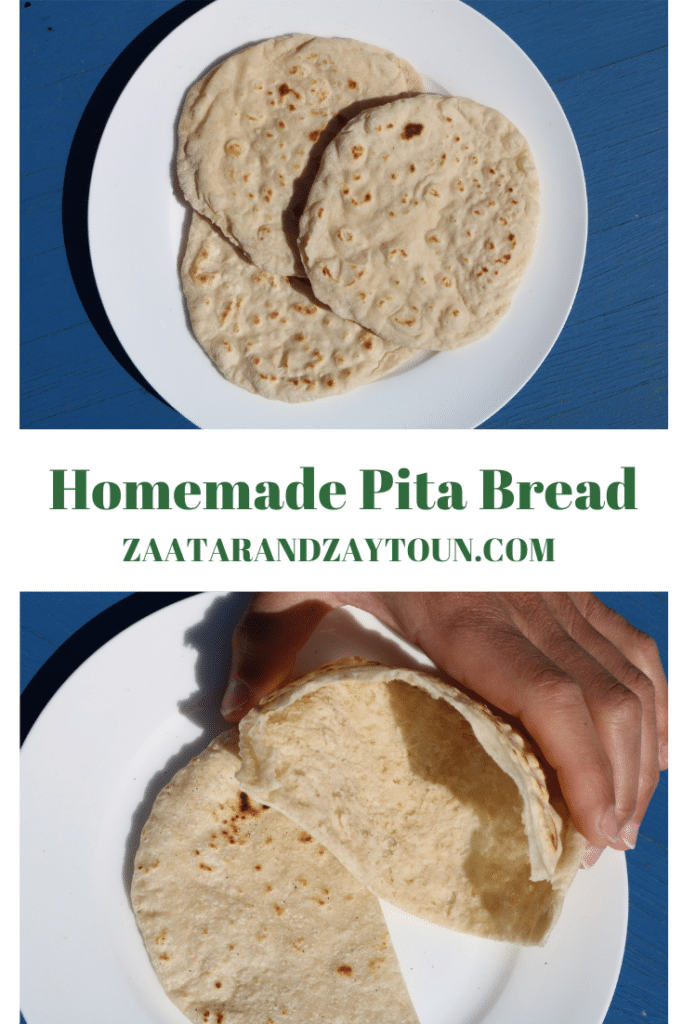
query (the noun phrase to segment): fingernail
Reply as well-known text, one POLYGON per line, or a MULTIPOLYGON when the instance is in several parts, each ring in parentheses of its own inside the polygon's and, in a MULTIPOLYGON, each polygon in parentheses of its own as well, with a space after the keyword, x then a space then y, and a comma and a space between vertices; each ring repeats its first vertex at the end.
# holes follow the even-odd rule
POLYGON ((251 687, 247 684, 240 680, 233 680, 229 685, 224 696, 221 708, 221 714, 226 715, 231 714, 245 704, 251 693, 251 687))
POLYGON ((623 842, 629 849, 633 849, 636 845, 637 837, 639 829, 639 825, 629 821, 620 831, 619 835, 623 842))
POLYGON ((619 837, 617 824, 614 809, 610 809, 604 816, 601 823, 601 830, 606 839, 611 843, 616 842, 619 837))
POLYGON ((587 870, 591 868, 597 861, 603 852, 603 848, 594 846, 591 844, 587 843, 581 867, 587 870))

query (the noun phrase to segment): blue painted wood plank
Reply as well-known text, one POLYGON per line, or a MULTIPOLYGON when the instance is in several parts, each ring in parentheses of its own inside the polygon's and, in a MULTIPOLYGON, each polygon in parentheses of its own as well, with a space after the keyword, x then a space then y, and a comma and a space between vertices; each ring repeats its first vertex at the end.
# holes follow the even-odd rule
POLYGON ((127 0, 36 0, 21 11, 22 195, 21 248, 22 310, 22 398, 21 425, 25 427, 141 427, 174 428, 191 426, 184 418, 148 392, 111 353, 89 321, 74 287, 65 254, 62 232, 62 185, 70 147, 81 117, 93 93, 114 60, 157 18, 179 7, 170 0, 148 0, 132 3, 127 0))
POLYGON ((611 0, 529 0, 517 3, 506 0, 465 0, 469 5, 499 26, 526 52, 552 86, 588 71, 615 63, 638 52, 646 52, 667 44, 666 0, 626 0, 622 3, 611 0))
POLYGON ((30 680, 56 650, 79 629, 101 612, 125 597, 126 593, 98 592, 26 592, 21 594, 21 687, 22 693, 30 680))
POLYGON ((617 6, 626 24, 617 24, 617 7, 608 3, 569 3, 557 0, 552 21, 545 18, 545 4, 527 5, 527 9, 500 15, 499 23, 526 51, 551 83, 573 128, 584 166, 589 200, 589 233, 585 270, 575 305, 550 357, 523 391, 486 424, 487 428, 525 426, 564 427, 569 420, 576 427, 666 427, 667 421, 666 183, 667 179, 666 120, 666 4, 635 1, 617 6), (570 42, 578 23, 587 18, 578 55, 570 42), (565 48, 552 47, 549 32, 568 33, 565 48))
MULTIPOLYGON (((668 856, 668 772, 661 773, 659 785, 643 821, 635 849, 627 854, 630 900, 627 941, 623 965, 614 999, 604 1024, 634 1024, 645 1021, 649 1024, 665 1024, 668 1020, 668 948, 667 944, 668 856)), ((657 641, 665 672, 668 666, 668 600, 666 594, 636 593, 597 594, 603 601, 657 641)))

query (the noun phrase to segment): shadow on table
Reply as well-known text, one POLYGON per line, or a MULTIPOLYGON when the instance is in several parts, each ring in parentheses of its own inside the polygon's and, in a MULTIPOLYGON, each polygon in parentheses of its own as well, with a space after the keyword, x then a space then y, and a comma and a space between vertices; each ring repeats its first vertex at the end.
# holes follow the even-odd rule
POLYGON ((158 394, 141 374, 122 346, 107 316, 97 288, 90 255, 88 232, 88 202, 93 166, 101 137, 110 115, 120 95, 134 73, 155 47, 179 25, 213 0, 185 0, 153 22, 128 45, 107 71, 93 93, 85 109, 73 138, 67 162, 62 193, 62 227, 66 253, 73 281, 87 316, 107 348, 128 374, 151 395, 170 408, 169 404, 158 394))

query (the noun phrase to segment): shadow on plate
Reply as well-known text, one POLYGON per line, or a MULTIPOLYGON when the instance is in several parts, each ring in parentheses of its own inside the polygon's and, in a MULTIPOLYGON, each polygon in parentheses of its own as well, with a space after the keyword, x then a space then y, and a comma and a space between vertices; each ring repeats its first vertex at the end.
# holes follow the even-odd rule
MULTIPOLYGON (((178 705, 179 711, 202 730, 201 734, 174 754, 150 779, 143 798, 132 816, 122 868, 123 885, 129 902, 135 855, 139 845, 141 832, 150 814, 157 795, 176 773, 203 750, 218 735, 229 727, 220 713, 220 706, 225 689, 232 654, 231 643, 233 633, 250 599, 250 593, 217 597, 207 609, 201 621, 187 630, 184 637, 185 643, 197 651, 195 670, 197 689, 178 705)), ((298 676, 342 657, 357 656, 400 668, 424 669, 427 662, 411 656, 397 643, 371 628, 364 627, 348 611, 337 609, 328 613, 297 656, 293 676, 298 676)))

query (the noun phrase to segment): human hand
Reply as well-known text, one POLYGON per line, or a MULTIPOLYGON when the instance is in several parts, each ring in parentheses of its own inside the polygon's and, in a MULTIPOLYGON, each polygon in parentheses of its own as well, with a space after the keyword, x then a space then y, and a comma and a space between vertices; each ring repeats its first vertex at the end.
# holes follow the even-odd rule
POLYGON ((236 722, 263 697, 290 679, 296 656, 325 614, 336 606, 351 605, 371 613, 416 646, 453 679, 490 704, 518 720, 554 768, 574 822, 588 841, 585 865, 593 864, 605 846, 620 850, 634 847, 639 826, 662 770, 668 765, 667 685, 655 642, 589 593, 270 593, 257 594, 235 632, 230 680, 222 707, 227 720, 236 722))

